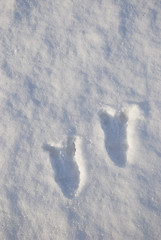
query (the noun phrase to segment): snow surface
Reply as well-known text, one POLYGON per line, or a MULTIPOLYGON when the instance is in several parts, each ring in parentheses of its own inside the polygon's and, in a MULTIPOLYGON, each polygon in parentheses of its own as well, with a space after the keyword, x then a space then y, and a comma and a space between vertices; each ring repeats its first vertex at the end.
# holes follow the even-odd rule
POLYGON ((153 0, 36 0, 0 0, 0 145, 1 149, 0 162, 0 239, 11 240, 98 240, 157 240, 161 239, 161 99, 160 95, 161 87, 161 0, 153 0))

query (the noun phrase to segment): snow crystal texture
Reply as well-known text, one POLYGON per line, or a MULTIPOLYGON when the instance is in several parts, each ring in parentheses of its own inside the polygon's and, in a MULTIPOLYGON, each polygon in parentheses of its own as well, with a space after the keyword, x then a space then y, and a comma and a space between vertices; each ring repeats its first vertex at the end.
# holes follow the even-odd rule
POLYGON ((0 202, 0 239, 9 240, 47 239, 56 240, 130 240, 159 240, 161 235, 161 151, 160 147, 161 139, 161 35, 161 0, 155 0, 76 0, 0 0, 0 7, 0 154, 0 187, 1 191, 0 202))

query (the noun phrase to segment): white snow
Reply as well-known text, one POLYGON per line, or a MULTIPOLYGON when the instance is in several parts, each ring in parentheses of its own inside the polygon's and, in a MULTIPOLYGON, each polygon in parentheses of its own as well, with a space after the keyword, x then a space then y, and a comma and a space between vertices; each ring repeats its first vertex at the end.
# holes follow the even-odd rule
POLYGON ((155 0, 79 0, 75 1, 71 0, 0 0, 0 145, 1 149, 0 154, 0 240, 26 240, 31 239, 48 240, 130 240, 160 240, 161 232, 161 101, 160 93, 161 89, 161 0, 155 0))

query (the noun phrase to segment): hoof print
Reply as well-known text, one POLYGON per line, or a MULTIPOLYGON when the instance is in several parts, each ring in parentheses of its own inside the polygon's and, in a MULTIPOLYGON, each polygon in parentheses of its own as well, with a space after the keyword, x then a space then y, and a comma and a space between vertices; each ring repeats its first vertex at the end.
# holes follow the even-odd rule
POLYGON ((124 167, 126 165, 127 159, 127 152, 128 148, 127 137, 127 128, 128 116, 124 113, 126 112, 121 111, 115 114, 114 116, 109 114, 108 112, 102 111, 99 114, 101 126, 104 132, 105 138, 105 147, 108 154, 110 158, 115 164, 116 165, 120 167, 124 167))
POLYGON ((79 187, 80 177, 79 167, 78 166, 75 160, 75 154, 76 150, 75 143, 75 139, 70 137, 69 137, 65 146, 61 148, 55 147, 47 144, 43 147, 45 151, 49 152, 50 159, 51 165, 54 171, 54 174, 55 180, 59 186, 61 188, 62 192, 66 198, 71 199, 74 197, 79 187))

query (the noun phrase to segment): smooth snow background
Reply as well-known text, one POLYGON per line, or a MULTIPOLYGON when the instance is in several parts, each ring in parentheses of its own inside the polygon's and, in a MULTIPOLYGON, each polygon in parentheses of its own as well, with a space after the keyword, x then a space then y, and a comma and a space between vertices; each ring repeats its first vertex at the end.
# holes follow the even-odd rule
POLYGON ((161 100, 160 96, 161 82, 161 1, 149 0, 133 1, 119 0, 75 0, 54 0, 0 0, 0 139, 1 145, 0 172, 0 187, 1 191, 0 202, 0 239, 14 240, 21 239, 50 239, 55 240, 76 239, 80 240, 91 239, 120 239, 160 239, 161 231, 161 153, 160 149, 161 135, 161 100), (51 164, 49 153, 43 150, 44 143, 59 149, 66 149, 66 142, 69 136, 75 137, 75 159, 80 172, 79 180, 83 182, 83 186, 73 198, 66 198, 55 180, 55 174, 51 164), (105 148, 105 137, 101 124, 99 114, 101 110, 119 113, 122 109, 126 110, 128 117, 127 135, 126 140, 129 145, 126 166, 120 167, 111 160, 105 148))

